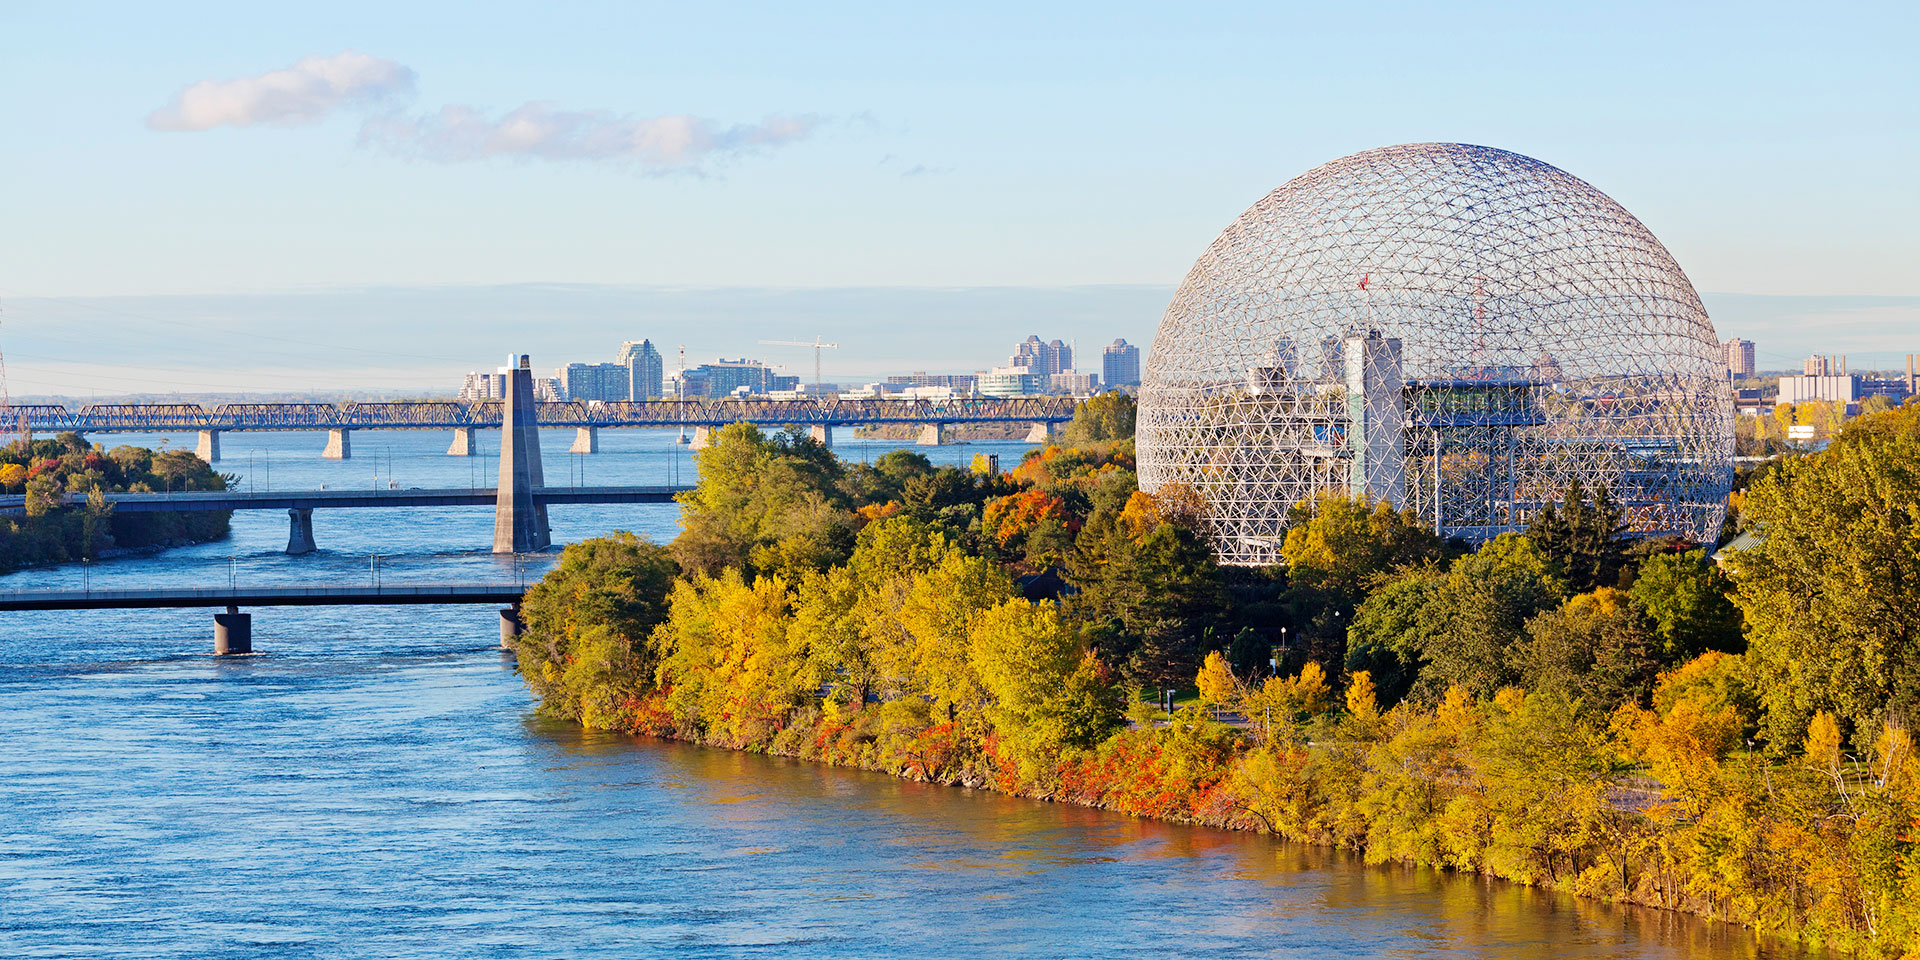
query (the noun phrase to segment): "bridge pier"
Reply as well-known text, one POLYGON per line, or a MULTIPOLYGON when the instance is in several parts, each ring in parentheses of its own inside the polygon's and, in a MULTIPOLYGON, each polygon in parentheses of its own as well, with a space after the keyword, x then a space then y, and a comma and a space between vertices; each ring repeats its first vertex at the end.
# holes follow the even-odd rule
POLYGON ((922 426, 917 441, 917 445, 926 446, 939 446, 945 443, 945 433, 946 423, 930 423, 922 426))
POLYGON ((544 550, 552 544, 546 505, 534 499, 534 491, 544 487, 530 357, 519 354, 517 366, 509 369, 502 413, 502 437, 500 449, 493 548, 495 554, 534 552, 544 550))
POLYGON ((590 454, 599 452, 598 428, 590 426, 576 428, 576 436, 568 452, 574 454, 590 454))
POLYGON ((341 428, 329 429, 329 437, 328 442, 322 454, 323 458, 327 459, 346 460, 351 458, 350 439, 350 430, 341 428))
POLYGON ((302 555, 314 552, 317 548, 312 529, 312 516, 313 508, 296 508, 288 509, 290 521, 290 531, 286 554, 291 555, 302 555))
POLYGON ((216 656, 247 654, 252 653, 251 634, 251 615, 239 613, 237 606, 229 605, 224 613, 214 614, 215 625, 214 638, 216 656))
POLYGON ((520 618, 520 608, 518 604, 499 610, 500 645, 503 650, 510 651, 514 650, 514 641, 524 630, 524 626, 520 618))
POLYGON ((690 448, 694 451, 701 451, 707 449, 712 443, 712 428, 705 425, 695 426, 690 448))
POLYGON ((197 453, 200 458, 210 464, 221 462, 219 430, 203 430, 198 432, 198 440, 197 453))
POLYGON ((454 438, 446 453, 450 456, 473 456, 477 454, 476 428, 468 427, 456 427, 454 433, 454 438))
POLYGON ((1031 444, 1048 444, 1052 438, 1052 424, 1045 422, 1038 422, 1032 424, 1030 429, 1023 442, 1031 444))
POLYGON ((832 426, 823 424, 817 424, 809 427, 808 432, 809 437, 829 449, 833 447, 832 436, 832 426))

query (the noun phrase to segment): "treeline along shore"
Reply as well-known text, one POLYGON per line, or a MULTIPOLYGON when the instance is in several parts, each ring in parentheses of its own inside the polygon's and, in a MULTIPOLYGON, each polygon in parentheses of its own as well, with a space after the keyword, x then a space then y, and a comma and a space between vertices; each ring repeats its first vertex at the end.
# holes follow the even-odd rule
POLYGON ((545 712, 595 727, 795 757, 1361 851, 1371 861, 1419 864, 1747 924, 1762 932, 1871 955, 1920 953, 1920 769, 1910 733, 1920 678, 1920 406, 1853 420, 1825 451, 1774 462, 1740 478, 1725 539, 1746 531, 1724 572, 1696 544, 1629 539, 1606 490, 1566 490, 1563 506, 1476 549, 1440 540, 1413 515, 1358 501, 1324 499, 1293 517, 1278 569, 1219 568, 1211 559, 1190 492, 1141 493, 1134 480, 1131 400, 1112 394, 1086 402, 1061 440, 1005 473, 937 467, 908 451, 850 465, 803 436, 731 426, 699 455, 700 484, 683 498, 683 533, 665 547, 623 534, 576 543, 526 596, 518 665, 545 712))
POLYGON ((21 568, 100 558, 122 552, 219 540, 229 535, 231 511, 145 512, 116 516, 102 495, 121 492, 226 490, 234 478, 217 472, 190 450, 153 450, 123 444, 109 450, 70 432, 50 440, 19 440, 0 447, 0 492, 25 496, 24 516, 0 517, 0 574, 21 568), (87 495, 86 505, 64 506, 63 496, 70 493, 87 495))

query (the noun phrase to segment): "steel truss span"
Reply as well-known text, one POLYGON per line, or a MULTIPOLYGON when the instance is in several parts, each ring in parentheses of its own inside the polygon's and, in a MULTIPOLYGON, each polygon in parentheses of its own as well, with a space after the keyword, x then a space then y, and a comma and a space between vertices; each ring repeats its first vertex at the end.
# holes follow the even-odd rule
MULTIPOLYGON (((1077 402, 1064 396, 1021 398, 959 398, 947 400, 665 400, 630 402, 540 402, 537 415, 539 424, 548 427, 630 427, 721 426, 742 421, 766 426, 919 423, 1065 422, 1072 418, 1077 402)), ((350 403, 231 403, 209 410, 192 403, 134 404, 92 404, 75 413, 60 405, 19 405, 0 409, 0 431, 10 430, 23 421, 30 430, 96 432, 199 430, 433 429, 500 426, 501 402, 489 400, 470 403, 435 401, 350 403)))
POLYGON ((1641 222, 1600 191, 1556 167, 1506 150, 1459 144, 1412 144, 1365 151, 1316 168, 1274 190, 1229 225, 1193 266, 1161 322, 1146 363, 1138 425, 1140 482, 1150 493, 1188 487, 1198 497, 1217 555, 1228 564, 1276 563, 1292 507, 1327 494, 1359 496, 1416 511, 1445 535, 1477 542, 1520 528, 1573 483, 1610 489, 1634 534, 1712 541, 1724 518, 1732 464, 1732 398, 1716 335, 1694 288, 1669 253, 1641 222))

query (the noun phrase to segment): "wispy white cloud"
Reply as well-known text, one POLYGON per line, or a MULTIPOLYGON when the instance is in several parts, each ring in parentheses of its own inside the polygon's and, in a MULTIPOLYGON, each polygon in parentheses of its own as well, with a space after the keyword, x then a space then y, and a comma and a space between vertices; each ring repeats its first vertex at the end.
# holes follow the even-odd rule
POLYGON ((245 127, 260 124, 292 125, 316 121, 337 107, 371 104, 411 92, 415 79, 414 70, 394 61, 348 51, 330 57, 308 56, 289 68, 227 81, 206 80, 191 85, 147 118, 147 126, 161 131, 201 131, 223 126, 245 127))
POLYGON ((390 115, 371 119, 362 127, 361 143, 401 155, 439 162, 464 162, 499 157, 569 161, 592 161, 631 165, 647 172, 693 171, 708 162, 778 147, 807 138, 822 124, 815 116, 769 116, 756 123, 730 124, 691 115, 638 117, 601 110, 567 110, 545 102, 530 102, 494 118, 467 106, 451 105, 424 116, 390 115))

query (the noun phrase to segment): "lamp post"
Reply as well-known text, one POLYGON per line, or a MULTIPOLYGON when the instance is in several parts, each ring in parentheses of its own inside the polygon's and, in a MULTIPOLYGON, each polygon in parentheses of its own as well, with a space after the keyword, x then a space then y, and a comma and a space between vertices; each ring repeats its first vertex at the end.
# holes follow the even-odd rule
POLYGON ((382 555, 375 553, 370 557, 370 584, 376 591, 380 588, 379 577, 379 569, 382 555))
POLYGON ((237 588, 237 556, 229 555, 229 585, 230 589, 237 588))
POLYGON ((90 568, 91 558, 83 557, 83 591, 90 594, 90 568))

